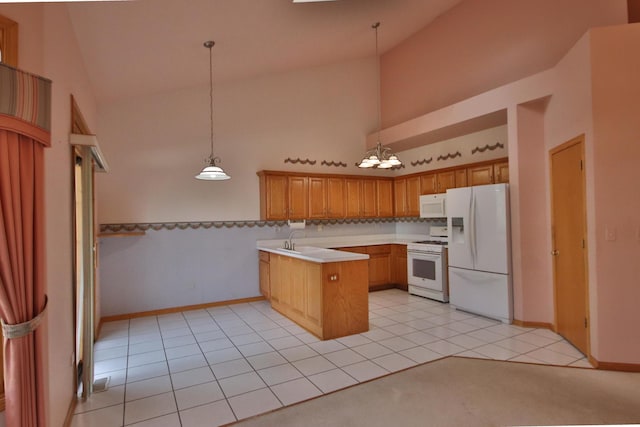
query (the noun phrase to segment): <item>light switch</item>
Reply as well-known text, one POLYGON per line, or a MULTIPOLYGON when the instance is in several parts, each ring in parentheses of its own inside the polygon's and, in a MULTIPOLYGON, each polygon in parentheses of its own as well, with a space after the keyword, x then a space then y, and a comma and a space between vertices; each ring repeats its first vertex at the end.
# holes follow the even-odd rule
POLYGON ((616 239, 616 231, 615 227, 610 227, 609 225, 605 225, 605 240, 608 241, 615 241, 616 239))

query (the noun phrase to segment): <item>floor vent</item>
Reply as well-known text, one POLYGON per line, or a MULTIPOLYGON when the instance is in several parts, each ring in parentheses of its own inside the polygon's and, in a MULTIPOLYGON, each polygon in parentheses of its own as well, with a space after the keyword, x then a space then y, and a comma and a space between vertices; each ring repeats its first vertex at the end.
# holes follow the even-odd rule
POLYGON ((111 377, 104 377, 95 380, 93 386, 93 391, 94 393, 103 392, 107 390, 108 390, 108 386, 110 378, 111 377))

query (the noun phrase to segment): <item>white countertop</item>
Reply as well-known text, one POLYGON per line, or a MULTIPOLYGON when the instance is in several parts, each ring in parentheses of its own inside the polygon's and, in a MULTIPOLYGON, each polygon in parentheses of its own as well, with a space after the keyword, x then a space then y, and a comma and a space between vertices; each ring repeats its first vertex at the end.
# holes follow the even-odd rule
POLYGON ((323 263, 349 261, 369 259, 368 255, 329 249, 327 248, 334 248, 388 244, 405 244, 421 240, 425 240, 429 236, 420 234, 414 235, 383 234, 377 235, 334 236, 328 237, 294 238, 293 241, 296 249, 293 251, 284 249, 284 242, 288 239, 260 240, 256 242, 257 249, 269 252, 301 259, 313 262, 323 263))

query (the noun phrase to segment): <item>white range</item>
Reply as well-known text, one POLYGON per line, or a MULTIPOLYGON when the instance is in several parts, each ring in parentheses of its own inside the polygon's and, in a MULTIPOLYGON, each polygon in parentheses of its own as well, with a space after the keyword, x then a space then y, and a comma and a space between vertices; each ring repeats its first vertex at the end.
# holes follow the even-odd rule
POLYGON ((407 257, 408 289, 410 294, 416 295, 444 302, 449 300, 447 277, 447 227, 439 226, 430 226, 430 236, 428 240, 413 242, 407 244, 407 257))

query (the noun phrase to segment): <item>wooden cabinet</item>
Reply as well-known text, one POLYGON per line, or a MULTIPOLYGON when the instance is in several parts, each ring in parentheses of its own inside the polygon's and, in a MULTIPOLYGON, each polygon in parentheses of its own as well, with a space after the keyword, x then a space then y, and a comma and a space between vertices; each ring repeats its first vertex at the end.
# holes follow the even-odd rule
POLYGON ((304 219, 308 218, 309 211, 308 210, 308 186, 309 178, 305 176, 288 176, 288 196, 289 212, 288 219, 304 219))
POLYGON ((436 173, 427 173, 420 176, 420 194, 424 195, 431 194, 437 194, 437 184, 436 177, 437 179, 436 173))
POLYGON ((437 185, 437 193, 445 193, 447 189, 456 187, 455 178, 455 170, 449 170, 451 171, 442 172, 438 173, 436 177, 437 185))
POLYGON ((406 179, 406 212, 407 216, 419 216, 420 204, 419 206, 420 186, 420 177, 411 177, 406 179))
POLYGON ((259 284, 260 292, 268 301, 270 298, 270 256, 269 252, 259 251, 259 284))
POLYGON ((398 179, 394 180, 394 213, 396 217, 402 217, 407 216, 407 195, 406 197, 407 189, 407 180, 403 178, 398 179))
POLYGON ((362 209, 361 214, 362 217, 376 217, 378 212, 377 188, 375 180, 365 179, 361 181, 362 188, 361 195, 361 205, 362 209))
POLYGON ((346 216, 352 218, 361 216, 362 210, 362 184, 360 179, 345 179, 346 207, 346 216))
POLYGON ((455 187, 455 172, 453 171, 439 172, 440 173, 432 172, 420 176, 420 191, 422 195, 444 193, 446 189, 455 187))
POLYGON ((499 162, 484 164, 467 168, 468 186, 492 184, 495 183, 509 183, 509 176, 508 161, 499 161, 499 162))
POLYGON ((394 203, 393 180, 376 180, 376 189, 377 193, 376 197, 377 201, 377 209, 376 211, 377 217, 394 217, 394 203))
POLYGON ((498 162, 493 165, 494 171, 494 183, 509 183, 509 171, 508 162, 498 162))
POLYGON ((328 218, 344 218, 346 215, 346 195, 345 178, 337 178, 331 177, 327 179, 327 208, 328 218))
POLYGON ((319 177, 309 177, 309 208, 308 217, 312 219, 319 219, 326 218, 328 213, 327 204, 327 179, 319 177))
POLYGON ((456 188, 464 187, 468 186, 467 183, 467 169, 465 168, 455 169, 455 184, 456 188))
POLYGON ((391 249, 392 245, 373 245, 369 246, 345 247, 337 249, 349 252, 360 253, 369 255, 368 265, 369 291, 384 289, 392 287, 392 270, 391 263, 392 253, 391 249))
POLYGON ((478 166, 467 168, 468 185, 471 186, 491 184, 493 183, 493 167, 492 163, 487 165, 478 166))
POLYGON ((261 218, 273 220, 283 220, 288 218, 288 177, 281 175, 264 175, 260 177, 262 187, 260 196, 261 218))
POLYGON ((391 261, 392 265, 391 282, 396 285, 396 287, 406 291, 408 288, 407 259, 407 245, 395 244, 391 248, 391 261))
POLYGON ((388 287, 392 283, 391 278, 391 245, 376 245, 367 247, 367 252, 369 255, 369 289, 374 290, 388 287))
POLYGON ((363 217, 376 217, 378 214, 378 202, 376 180, 368 179, 349 178, 345 180, 346 204, 346 217, 356 218, 363 217))
POLYGON ((319 264, 277 254, 271 254, 270 280, 272 291, 271 305, 276 310, 324 340, 368 331, 368 308, 367 263, 363 260, 319 264))
POLYGON ((394 212, 396 217, 402 217, 419 216, 420 177, 414 176, 415 177, 403 178, 399 178, 394 181, 394 212))

